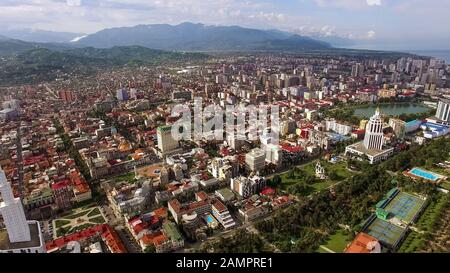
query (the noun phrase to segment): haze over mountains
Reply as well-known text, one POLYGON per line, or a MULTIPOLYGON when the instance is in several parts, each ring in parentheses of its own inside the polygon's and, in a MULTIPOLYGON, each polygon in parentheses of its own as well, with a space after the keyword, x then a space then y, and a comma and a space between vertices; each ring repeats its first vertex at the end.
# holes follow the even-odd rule
MULTIPOLYGON (((1 40, 5 41, 5 37, 11 38, 10 43, 14 40, 18 40, 33 43, 39 43, 30 46, 36 46, 49 47, 41 44, 57 44, 64 47, 83 47, 110 48, 116 46, 140 46, 154 49, 176 51, 253 51, 257 50, 282 51, 292 51, 319 50, 331 48, 333 43, 343 44, 342 40, 335 37, 322 37, 312 38, 278 30, 265 30, 253 29, 236 26, 209 26, 201 24, 184 23, 177 25, 159 24, 107 29, 91 34, 56 32, 36 30, 0 31, 1 40), (320 40, 327 40, 332 43, 325 42, 320 40)), ((26 47, 22 43, 19 48, 26 47)))
POLYGON ((84 35, 80 33, 58 32, 48 31, 42 30, 26 29, 11 30, 0 30, 0 40, 2 36, 7 37, 11 39, 21 40, 26 42, 47 43, 67 43, 71 41, 75 38, 84 35))
POLYGON ((79 40, 74 44, 85 46, 90 46, 100 48, 107 48, 115 46, 122 46, 137 45, 155 49, 185 51, 195 51, 262 50, 309 50, 330 48, 331 46, 327 43, 315 40, 310 38, 276 30, 262 30, 245 28, 237 26, 208 26, 201 24, 183 23, 175 26, 166 24, 144 25, 129 27, 106 29, 87 36, 79 40))

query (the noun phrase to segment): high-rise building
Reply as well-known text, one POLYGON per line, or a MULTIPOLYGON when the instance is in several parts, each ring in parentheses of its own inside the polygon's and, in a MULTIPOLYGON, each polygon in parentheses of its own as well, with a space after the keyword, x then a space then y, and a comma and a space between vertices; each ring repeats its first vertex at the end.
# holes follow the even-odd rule
POLYGON ((438 106, 436 114, 436 118, 440 120, 440 121, 449 122, 450 122, 450 100, 448 99, 441 99, 438 104, 438 106))
POLYGON ((266 151, 266 162, 279 166, 282 164, 282 160, 283 156, 282 154, 282 150, 279 145, 269 144, 270 145, 266 145, 264 148, 266 151))
POLYGON ((0 206, 0 210, 2 214, 4 221, 6 227, 8 231, 8 236, 11 243, 16 243, 21 242, 30 241, 30 232, 29 227, 26 220, 24 211, 20 199, 14 197, 11 187, 7 182, 5 174, 2 169, 0 172, 0 190, 3 200, 0 206))
POLYGON ((120 89, 118 89, 116 93, 116 97, 118 101, 125 101, 129 99, 129 95, 127 91, 128 90, 126 90, 122 88, 120 89))
POLYGON ((256 148, 246 154, 245 159, 246 166, 250 171, 255 172, 259 171, 263 169, 265 165, 266 154, 264 150, 259 148, 256 148))
POLYGON ((168 125, 169 126, 164 126, 158 127, 157 132, 157 136, 158 146, 159 150, 163 153, 167 153, 177 149, 179 148, 179 142, 175 140, 172 136, 172 126, 168 125))
POLYGON ((66 90, 60 90, 59 93, 59 98, 65 102, 71 102, 75 100, 76 98, 76 97, 72 91, 66 90))
POLYGON ((360 121, 360 124, 359 129, 364 130, 365 130, 368 122, 369 121, 364 119, 360 121))
POLYGON ((27 221, 26 219, 24 210, 20 198, 15 198, 11 187, 6 178, 4 171, 0 167, 0 191, 3 202, 0 203, 0 210, 6 230, 0 230, 0 253, 45 253, 45 245, 38 221, 27 221))
POLYGON ((371 117, 366 126, 366 129, 364 141, 353 144, 346 147, 346 155, 350 155, 355 156, 359 158, 367 158, 371 165, 373 164, 386 159, 392 155, 394 151, 394 148, 387 148, 383 149, 384 144, 383 121, 378 108, 374 114, 375 115, 371 117))
POLYGON ((351 76, 356 78, 357 77, 362 77, 364 74, 364 65, 360 63, 356 64, 352 66, 351 76))
POLYGON ((384 136, 383 131, 383 122, 381 117, 379 108, 376 109, 375 115, 371 117, 366 127, 366 132, 364 140, 364 147, 369 150, 382 150, 383 146, 383 140, 384 136))
POLYGON ((381 84, 382 82, 382 74, 376 74, 375 76, 375 80, 376 84, 381 84))
POLYGON ((392 128, 397 138, 402 139, 405 137, 406 131, 406 122, 402 120, 393 118, 392 117, 389 121, 389 124, 392 128))

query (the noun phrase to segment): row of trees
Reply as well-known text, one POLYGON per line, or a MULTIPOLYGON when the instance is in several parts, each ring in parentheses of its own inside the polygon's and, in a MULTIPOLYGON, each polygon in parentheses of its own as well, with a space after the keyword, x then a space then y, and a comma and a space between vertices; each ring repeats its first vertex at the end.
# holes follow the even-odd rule
POLYGON ((212 252, 227 253, 253 253, 270 252, 271 250, 263 241, 258 235, 248 232, 244 229, 240 229, 230 238, 220 237, 218 241, 214 242, 208 242, 203 244, 201 248, 197 250, 200 253, 212 252))
POLYGON ((418 119, 424 119, 428 117, 432 116, 435 114, 436 110, 433 109, 425 112, 417 113, 406 114, 404 113, 398 116, 397 117, 397 118, 407 122, 412 121, 418 119))
POLYGON ((350 108, 338 109, 340 108, 336 109, 330 110, 325 110, 323 113, 325 117, 332 117, 336 119, 336 120, 343 121, 347 122, 353 125, 359 125, 360 121, 360 118, 354 115, 355 110, 350 108))
POLYGON ((388 170, 396 172, 399 171, 404 171, 411 168, 415 166, 425 166, 430 167, 434 164, 444 161, 448 158, 450 150, 450 143, 449 139, 444 138, 440 138, 432 141, 424 146, 413 144, 408 150, 401 153, 387 161, 380 164, 380 166, 388 170))
POLYGON ((75 163, 79 169, 82 175, 89 181, 91 178, 90 172, 88 167, 80 154, 76 148, 74 147, 72 142, 70 138, 67 133, 65 133, 64 129, 60 123, 57 119, 54 119, 53 121, 58 134, 59 134, 63 142, 65 150, 69 155, 70 157, 74 159, 75 163))

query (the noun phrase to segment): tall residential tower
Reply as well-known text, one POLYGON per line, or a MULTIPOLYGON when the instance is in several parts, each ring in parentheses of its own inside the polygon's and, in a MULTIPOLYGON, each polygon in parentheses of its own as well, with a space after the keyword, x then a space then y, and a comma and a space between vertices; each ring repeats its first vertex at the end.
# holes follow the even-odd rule
POLYGON ((450 122, 450 100, 448 99, 442 99, 438 102, 438 106, 436 114, 436 118, 444 122, 450 122))
POLYGON ((0 203, 0 212, 3 218, 6 230, 0 230, 0 252, 31 253, 41 253, 45 252, 45 246, 39 224, 35 221, 27 221, 25 215, 21 200, 14 197, 12 189, 6 178, 4 171, 0 168, 0 191, 3 202, 0 203))

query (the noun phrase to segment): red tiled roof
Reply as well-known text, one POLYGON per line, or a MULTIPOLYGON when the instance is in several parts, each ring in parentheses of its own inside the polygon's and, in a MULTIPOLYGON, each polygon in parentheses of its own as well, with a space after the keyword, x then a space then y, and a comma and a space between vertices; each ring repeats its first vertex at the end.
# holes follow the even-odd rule
POLYGON ((112 253, 127 253, 127 251, 123 243, 115 230, 113 229, 108 225, 106 225, 106 230, 102 235, 103 238, 110 249, 112 253))
POLYGON ((67 187, 71 185, 71 182, 68 180, 63 180, 63 181, 56 183, 52 184, 51 188, 54 190, 57 190, 62 188, 67 187))
POLYGON ((276 191, 274 191, 276 190, 270 187, 267 187, 265 188, 261 191, 262 196, 263 195, 271 195, 275 194, 276 191))
POLYGON ((282 149, 288 152, 289 152, 293 153, 302 151, 304 149, 300 146, 296 146, 282 145, 282 149))
POLYGON ((198 201, 200 202, 195 202, 191 203, 188 205, 188 209, 191 210, 207 205, 207 203, 203 201, 198 201))
POLYGON ((29 157, 25 159, 24 160, 24 166, 32 165, 42 161, 45 159, 45 155, 40 155, 38 156, 29 157))
POLYGON ((222 212, 226 211, 227 209, 227 207, 221 202, 217 200, 217 201, 213 203, 213 205, 216 209, 217 211, 222 212))
POLYGON ((160 207, 162 208, 159 208, 153 211, 153 212, 157 218, 166 218, 167 216, 167 209, 164 207, 160 207))
POLYGON ((370 248, 369 244, 374 242, 378 242, 379 241, 375 238, 365 233, 361 232, 356 237, 350 245, 346 248, 344 252, 347 253, 371 253, 372 251, 370 248))
POLYGON ((89 238, 95 236, 101 235, 102 237, 110 248, 113 253, 126 253, 127 251, 119 237, 117 233, 107 224, 101 224, 103 225, 98 225, 82 231, 63 237, 57 239, 46 244, 46 249, 49 250, 57 248, 62 248, 68 243, 72 241, 78 241, 89 238))
POLYGON ((202 191, 196 193, 197 198, 198 198, 202 201, 208 199, 209 196, 204 192, 202 191))
POLYGON ((356 130, 351 133, 354 134, 359 134, 357 135, 361 134, 364 134, 365 132, 365 130, 363 129, 359 129, 361 130, 356 130))
POLYGON ((181 205, 178 200, 174 199, 172 201, 171 199, 168 203, 173 210, 177 212, 179 212, 181 208, 181 205))
POLYGON ((149 245, 154 244, 155 246, 160 245, 169 239, 160 231, 150 234, 147 234, 142 237, 141 240, 144 245, 149 245))

